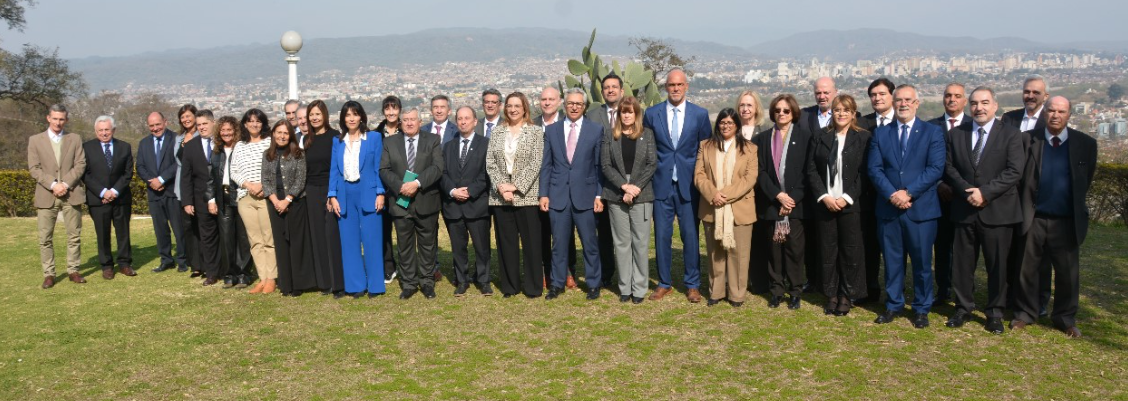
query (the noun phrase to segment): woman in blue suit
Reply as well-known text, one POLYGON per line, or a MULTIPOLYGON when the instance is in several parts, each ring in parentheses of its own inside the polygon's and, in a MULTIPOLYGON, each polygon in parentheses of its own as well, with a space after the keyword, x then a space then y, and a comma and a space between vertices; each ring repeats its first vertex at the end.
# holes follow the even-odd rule
POLYGON ((382 248, 383 237, 382 224, 385 191, 377 172, 382 152, 382 136, 375 132, 367 132, 367 115, 359 102, 349 101, 342 106, 339 118, 343 133, 333 141, 332 162, 330 172, 329 203, 328 207, 338 218, 342 249, 342 256, 345 290, 338 297, 349 295, 357 299, 367 291, 369 298, 385 294, 382 248))

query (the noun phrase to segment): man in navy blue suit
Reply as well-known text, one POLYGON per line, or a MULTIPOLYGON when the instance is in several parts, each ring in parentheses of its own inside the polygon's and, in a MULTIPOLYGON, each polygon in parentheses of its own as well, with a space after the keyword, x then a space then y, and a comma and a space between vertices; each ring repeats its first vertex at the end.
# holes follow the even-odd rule
POLYGON ((644 126, 651 129, 655 135, 658 165, 652 181, 655 193, 654 216, 656 257, 659 280, 659 288, 650 296, 650 300, 659 300, 672 291, 672 239, 674 218, 678 219, 683 247, 684 281, 687 288, 687 300, 697 304, 702 298, 698 289, 700 285, 699 238, 697 211, 699 194, 693 183, 693 176, 699 142, 712 136, 708 112, 703 108, 685 100, 685 96, 689 86, 685 72, 680 69, 673 69, 667 74, 665 86, 668 94, 668 100, 647 109, 644 116, 644 126))
POLYGON ((152 112, 147 118, 147 124, 151 135, 144 138, 139 142, 136 160, 137 175, 145 182, 147 188, 148 204, 156 238, 158 253, 162 262, 153 272, 161 272, 181 266, 186 266, 187 261, 185 255, 183 233, 179 216, 181 207, 172 187, 176 185, 177 173, 177 163, 175 157, 176 142, 175 138, 176 134, 166 128, 166 118, 160 112, 152 112), (175 258, 172 252, 172 236, 176 239, 175 258))
POLYGON ((441 139, 440 146, 444 145, 451 140, 458 136, 458 130, 456 125, 450 121, 450 101, 448 97, 440 94, 431 98, 430 104, 430 108, 432 116, 432 121, 421 127, 420 132, 427 132, 438 135, 441 139))
POLYGON ((928 313, 933 302, 931 259, 937 221, 941 214, 937 193, 937 185, 945 169, 946 151, 943 129, 915 117, 919 102, 916 88, 910 85, 901 85, 894 92, 894 103, 897 122, 875 130, 868 156, 868 172, 877 193, 878 200, 875 209, 886 269, 885 284, 887 295, 886 311, 878 316, 874 323, 883 324, 891 322, 904 308, 903 287, 906 257, 911 258, 913 273, 913 327, 928 328, 928 313))
POLYGON ((595 214, 604 211, 599 196, 602 190, 600 161, 603 127, 592 121, 583 119, 586 104, 583 90, 571 89, 565 97, 566 119, 547 128, 545 133, 544 152, 540 176, 540 209, 549 213, 552 229, 552 274, 546 299, 555 299, 563 292, 568 272, 568 242, 564 239, 574 235, 573 227, 578 231, 583 249, 588 300, 598 299, 602 282, 595 214))

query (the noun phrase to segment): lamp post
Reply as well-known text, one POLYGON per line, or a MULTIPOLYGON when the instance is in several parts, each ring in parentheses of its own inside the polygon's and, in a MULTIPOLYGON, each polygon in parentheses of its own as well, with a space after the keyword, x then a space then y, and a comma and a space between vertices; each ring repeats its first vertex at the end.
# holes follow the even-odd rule
POLYGON ((295 31, 287 31, 282 36, 280 42, 282 48, 288 55, 285 59, 288 64, 289 75, 288 79, 289 85, 289 95, 288 99, 298 99, 297 65, 300 60, 297 54, 301 49, 303 44, 301 36, 295 31))

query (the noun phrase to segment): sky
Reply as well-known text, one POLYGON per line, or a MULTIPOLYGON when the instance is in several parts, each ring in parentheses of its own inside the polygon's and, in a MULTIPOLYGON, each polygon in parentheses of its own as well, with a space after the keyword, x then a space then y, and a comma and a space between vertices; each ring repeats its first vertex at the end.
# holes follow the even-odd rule
POLYGON ((662 0, 618 0, 614 2, 569 0, 482 0, 460 1, 424 0, 395 1, 287 0, 193 0, 189 2, 162 0, 39 0, 26 11, 27 28, 22 32, 0 28, 0 47, 11 50, 27 43, 57 49, 63 58, 124 56, 154 51, 277 42, 284 31, 296 30, 306 39, 404 34, 431 28, 454 27, 496 28, 543 27, 589 32, 593 27, 606 34, 710 41, 744 47, 798 33, 825 29, 882 28, 934 36, 1019 37, 1046 43, 1101 40, 1128 40, 1128 2, 1120 0, 1075 1, 950 0, 946 1, 842 0, 835 1, 723 0, 668 1, 662 0), (981 23, 972 20, 974 15, 982 15, 981 23))

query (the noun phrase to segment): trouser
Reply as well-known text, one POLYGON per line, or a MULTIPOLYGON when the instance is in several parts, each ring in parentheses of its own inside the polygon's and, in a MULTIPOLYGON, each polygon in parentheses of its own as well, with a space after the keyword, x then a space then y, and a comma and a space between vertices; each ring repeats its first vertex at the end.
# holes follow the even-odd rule
POLYGON ((950 202, 941 202, 941 217, 937 221, 937 231, 934 249, 934 273, 937 286, 937 298, 946 298, 950 296, 953 283, 953 247, 956 236, 956 225, 950 219, 950 202))
POLYGON ((381 217, 382 235, 383 273, 385 278, 391 277, 397 268, 397 263, 395 257, 396 249, 393 244, 393 236, 394 226, 392 218, 386 214, 381 217))
POLYGON ((256 198, 251 195, 247 195, 238 201, 239 215, 244 224, 250 247, 250 253, 253 260, 258 277, 262 280, 273 280, 278 278, 278 272, 275 251, 275 242, 267 210, 269 206, 265 199, 256 198))
POLYGON ((121 202, 115 201, 114 203, 92 206, 87 206, 92 219, 96 235, 98 252, 98 264, 103 269, 112 269, 115 263, 119 266, 132 266, 132 258, 129 224, 131 215, 131 205, 128 201, 129 197, 121 202), (116 259, 111 244, 111 227, 115 235, 117 244, 116 259))
POLYGON ((737 246, 731 250, 723 247, 720 240, 715 239, 715 234, 716 227, 714 223, 704 223, 707 252, 711 261, 709 278, 710 282, 709 298, 713 300, 719 300, 727 298, 730 302, 744 302, 747 294, 748 270, 750 255, 750 248, 744 245, 752 240, 753 225, 736 225, 732 228, 737 246))
POLYGON ((653 204, 649 202, 629 205, 617 202, 606 202, 607 207, 606 212, 611 228, 613 236, 614 253, 619 277, 618 284, 621 295, 630 295, 637 298, 642 298, 647 293, 649 282, 649 248, 653 209, 653 204))
POLYGON ((326 204, 328 185, 312 185, 307 183, 306 194, 309 229, 317 287, 325 291, 336 292, 344 290, 341 241, 337 218, 333 212, 327 210, 326 204))
POLYGON ((495 234, 499 256, 499 288, 504 295, 512 295, 521 292, 530 297, 539 297, 543 292, 544 271, 541 265, 542 259, 542 243, 539 210, 537 206, 490 206, 493 211, 495 234), (519 258, 523 253, 524 259, 523 267, 519 258))
POLYGON ((607 211, 608 202, 603 202, 605 207, 603 213, 595 213, 595 217, 597 226, 597 235, 600 265, 602 269, 601 276, 604 285, 610 285, 616 271, 615 262, 616 264, 615 248, 614 244, 610 218, 607 211))
POLYGON ((401 288, 408 291, 417 289, 421 287, 434 287, 435 249, 437 245, 438 227, 438 212, 423 216, 418 216, 408 211, 408 215, 392 217, 396 231, 399 262, 398 268, 401 288))
POLYGON ((223 207, 219 209, 219 219, 220 243, 222 251, 221 258, 221 265, 225 266, 229 276, 246 276, 251 274, 251 261, 250 244, 244 224, 238 212, 238 204, 227 198, 223 207))
POLYGON ((886 306, 888 311, 896 313, 902 311, 905 303, 904 292, 904 278, 907 259, 911 259, 914 297, 912 303, 913 311, 918 314, 925 314, 929 312, 934 301, 931 258, 936 229, 936 220, 912 221, 905 212, 893 219, 882 220, 879 226, 879 234, 883 244, 883 256, 885 263, 885 285, 887 297, 886 306))
POLYGON ((278 263, 278 287, 282 293, 292 293, 296 291, 303 291, 317 288, 311 252, 309 251, 308 232, 308 216, 304 197, 294 199, 288 206, 284 214, 279 214, 272 206, 268 209, 272 232, 274 238, 276 259, 278 263))
POLYGON ((161 259, 161 266, 169 265, 174 263, 181 267, 187 267, 186 260, 184 239, 181 225, 182 221, 179 217, 180 209, 180 203, 175 197, 167 196, 153 197, 148 202, 149 211, 152 221, 157 244, 158 253, 161 259), (172 240, 175 236, 175 257, 172 252, 172 240))
POLYGON ((1006 278, 1008 257, 1014 228, 1010 225, 994 226, 984 224, 977 219, 972 224, 955 224, 954 257, 952 268, 952 285, 955 295, 957 310, 962 310, 969 313, 975 310, 974 293, 974 275, 980 251, 982 250, 987 278, 988 297, 984 311, 987 318, 1002 318, 1006 304, 1008 287, 1006 278))
POLYGON ((66 243, 67 249, 67 273, 79 273, 79 267, 81 263, 81 226, 82 220, 80 206, 70 205, 56 198, 51 208, 37 208, 37 220, 42 272, 44 276, 55 277, 55 254, 53 246, 54 232, 59 214, 62 214, 67 237, 66 243))
MULTIPOLYGON (((675 217, 679 223, 684 269, 684 283, 688 289, 697 289, 700 284, 700 255, 698 207, 698 195, 695 190, 691 190, 690 199, 684 199, 677 193, 668 195, 665 199, 659 199, 654 202, 654 224, 657 267, 660 288, 669 288, 673 285, 672 278, 673 252, 672 244, 673 226, 675 217)), ((676 182, 672 188, 677 188, 676 182)))
POLYGON ((1025 252, 1023 257, 1017 297, 1019 307, 1014 317, 1028 323, 1033 323, 1042 306, 1041 293, 1044 266, 1050 265, 1055 275, 1054 294, 1051 320, 1055 326, 1062 329, 1076 326, 1076 315, 1079 309, 1079 246, 1076 239, 1075 223, 1072 218, 1045 217, 1037 215, 1025 236, 1025 252))
POLYGON ((775 221, 759 220, 752 224, 754 227, 752 235, 751 244, 744 244, 750 247, 752 255, 757 257, 750 257, 749 272, 749 291, 757 294, 768 293, 770 285, 770 278, 768 270, 771 263, 770 254, 775 221))
POLYGON ((596 236, 596 217, 593 209, 580 210, 569 204, 563 210, 549 209, 554 240, 552 251, 553 260, 550 284, 557 288, 564 288, 568 271, 567 260, 569 254, 574 254, 567 246, 567 241, 562 239, 573 237, 573 228, 578 231, 583 250, 586 284, 589 289, 602 287, 602 269, 600 262, 598 240, 596 236))
POLYGON ((867 291, 867 297, 873 296, 872 302, 876 302, 880 301, 880 294, 885 287, 880 279, 880 273, 882 262, 881 250, 882 246, 878 236, 878 220, 873 212, 863 211, 861 214, 861 221, 862 237, 864 252, 865 274, 865 280, 867 291))
MULTIPOLYGON (((541 257, 544 277, 551 278, 553 266, 553 243, 554 239, 550 212, 538 211, 538 215, 541 232, 541 243, 542 248, 541 257)), ((576 277, 576 261, 577 263, 575 236, 569 234, 566 238, 568 253, 567 255, 568 259, 567 263, 569 274, 576 277)))
POLYGON ((184 240, 185 264, 194 271, 201 271, 201 255, 199 247, 199 229, 197 220, 191 215, 187 214, 182 208, 188 202, 181 202, 181 206, 179 212, 181 220, 181 228, 184 240))
POLYGON ((197 227, 197 247, 199 256, 200 264, 194 267, 199 271, 204 272, 207 278, 214 279, 218 279, 225 275, 226 271, 220 264, 220 258, 221 248, 219 242, 220 233, 219 235, 218 217, 209 213, 207 202, 195 205, 195 215, 193 219, 197 227))
POLYGON ((844 297, 855 299, 866 296, 867 290, 865 275, 865 260, 860 213, 817 213, 818 231, 816 236, 821 247, 822 291, 827 298, 844 297))
POLYGON ((347 202, 340 204, 342 215, 338 223, 342 247, 342 265, 344 281, 344 291, 348 293, 358 293, 366 291, 370 294, 383 294, 386 290, 383 278, 384 268, 383 250, 380 248, 384 245, 383 220, 389 218, 382 212, 365 212, 360 201, 364 190, 359 183, 344 182, 344 189, 347 202))
MULTIPOLYGON (((770 283, 770 291, 773 297, 780 297, 786 293, 792 297, 799 297, 802 291, 802 285, 807 282, 805 263, 805 247, 806 239, 803 221, 795 219, 788 219, 790 228, 789 236, 782 244, 771 241, 770 246, 770 258, 768 271, 770 283)), ((774 234, 775 221, 771 226, 774 234)))
POLYGON ((491 255, 490 232, 490 220, 488 215, 483 217, 470 219, 466 218, 444 219, 449 236, 453 258, 453 267, 458 283, 475 283, 481 285, 486 285, 490 283, 489 267, 491 255), (475 254, 475 266, 473 275, 469 273, 469 260, 468 243, 471 239, 473 241, 475 254))

